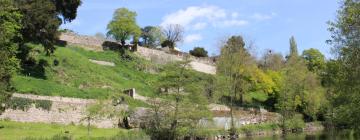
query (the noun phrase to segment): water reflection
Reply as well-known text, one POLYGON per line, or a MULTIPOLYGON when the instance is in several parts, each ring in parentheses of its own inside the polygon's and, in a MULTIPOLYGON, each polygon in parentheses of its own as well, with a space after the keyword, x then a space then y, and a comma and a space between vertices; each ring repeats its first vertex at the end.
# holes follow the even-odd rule
POLYGON ((293 134, 281 135, 267 136, 251 137, 241 138, 238 140, 360 140, 360 137, 358 137, 350 132, 337 132, 326 131, 322 132, 313 134, 307 134, 303 133, 299 134, 293 134))

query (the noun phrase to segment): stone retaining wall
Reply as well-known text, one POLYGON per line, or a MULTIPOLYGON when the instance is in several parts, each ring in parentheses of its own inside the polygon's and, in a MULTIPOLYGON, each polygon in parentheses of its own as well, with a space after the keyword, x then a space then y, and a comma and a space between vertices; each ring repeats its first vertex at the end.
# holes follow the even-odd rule
MULTIPOLYGON (((47 100, 52 101, 52 106, 49 111, 40 109, 34 106, 30 107, 27 111, 19 110, 7 109, 0 117, 0 119, 9 119, 13 121, 24 122, 37 122, 48 123, 69 124, 74 124, 78 125, 81 124, 85 125, 88 123, 85 121, 81 121, 86 117, 85 115, 86 107, 91 104, 96 102, 95 100, 83 99, 73 98, 61 97, 41 96, 26 94, 18 94, 16 93, 12 96, 17 97, 26 98, 36 100, 47 100)), ((90 122, 91 124, 97 127, 102 128, 112 128, 117 127, 116 121, 109 119, 106 118, 102 119, 98 119, 90 122)))
MULTIPOLYGON (((185 60, 185 58, 189 58, 191 61, 191 65, 193 69, 202 72, 210 74, 215 74, 216 72, 215 63, 214 58, 207 57, 205 58, 199 58, 195 57, 183 52, 178 53, 177 55, 175 54, 168 53, 164 51, 160 50, 147 48, 139 46, 136 53, 143 57, 144 58, 158 64, 164 64, 169 62, 176 61, 185 60)), ((90 50, 98 51, 102 51, 106 48, 114 48, 111 46, 106 46, 105 47, 104 42, 110 42, 110 40, 101 39, 91 36, 80 35, 73 33, 62 33, 60 37, 60 41, 64 41, 68 44, 74 45, 90 50)))

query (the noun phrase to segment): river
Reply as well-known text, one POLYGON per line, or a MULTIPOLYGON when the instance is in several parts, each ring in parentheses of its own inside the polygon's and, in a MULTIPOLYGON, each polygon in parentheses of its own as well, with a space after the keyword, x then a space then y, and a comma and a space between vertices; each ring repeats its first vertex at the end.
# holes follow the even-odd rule
POLYGON ((324 132, 312 133, 307 133, 293 134, 289 134, 282 136, 283 135, 266 136, 262 136, 248 137, 237 139, 240 140, 359 140, 360 138, 360 137, 356 137, 349 134, 351 133, 347 131, 348 132, 342 131, 344 132, 326 131, 322 131, 324 132))

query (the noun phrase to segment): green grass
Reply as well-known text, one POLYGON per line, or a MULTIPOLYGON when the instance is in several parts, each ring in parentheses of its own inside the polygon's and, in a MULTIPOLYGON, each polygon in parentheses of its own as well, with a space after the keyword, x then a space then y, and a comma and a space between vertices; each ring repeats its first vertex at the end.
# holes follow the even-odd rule
MULTIPOLYGON (((110 95, 121 92, 125 89, 135 88, 138 94, 152 97, 156 96, 153 84, 156 80, 157 76, 138 69, 143 65, 149 65, 148 61, 135 57, 133 61, 128 61, 122 60, 117 52, 109 51, 99 52, 89 51, 75 47, 58 47, 53 56, 45 56, 41 46, 33 45, 29 45, 36 51, 32 51, 31 55, 38 63, 41 60, 46 62, 47 64, 44 68, 44 78, 38 78, 34 76, 26 74, 18 74, 13 77, 11 82, 16 91, 20 93, 28 93, 40 95, 74 97, 81 98, 102 99, 106 98, 110 95), (114 67, 95 64, 88 60, 92 59, 113 62, 117 65, 114 67), (54 61, 58 61, 59 65, 55 65, 54 61)), ((138 106, 144 106, 140 101, 135 101, 129 98, 133 105, 138 106)), ((28 74, 32 72, 24 72, 28 74)))
MULTIPOLYGON (((65 125, 54 124, 34 123, 26 123, 6 121, 0 121, 0 126, 3 126, 0 130, 0 140, 17 140, 27 138, 37 138, 35 139, 44 138, 51 138, 55 135, 62 134, 64 134, 67 130, 71 136, 72 135, 74 139, 82 139, 80 138, 86 139, 88 138, 87 131, 87 127, 83 126, 65 125)), ((128 133, 129 131, 128 130, 120 129, 112 128, 114 129, 109 129, 91 128, 90 131, 90 135, 92 138, 107 137, 112 137, 116 135, 123 134, 123 135, 128 133)))

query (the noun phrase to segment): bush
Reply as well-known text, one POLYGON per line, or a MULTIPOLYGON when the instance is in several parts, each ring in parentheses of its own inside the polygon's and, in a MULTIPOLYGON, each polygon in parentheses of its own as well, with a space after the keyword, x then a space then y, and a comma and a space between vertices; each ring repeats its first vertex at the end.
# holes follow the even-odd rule
POLYGON ((50 111, 52 104, 52 102, 48 100, 36 100, 34 101, 35 105, 36 108, 40 108, 45 110, 50 111))
POLYGON ((13 109, 14 110, 20 110, 27 111, 32 105, 34 103, 36 108, 40 108, 49 111, 51 109, 52 103, 51 101, 47 100, 34 100, 25 98, 17 97, 12 97, 7 104, 9 108, 13 109))
POLYGON ((195 47, 194 49, 189 51, 190 54, 197 57, 207 57, 208 55, 208 53, 204 48, 200 47, 195 47))
POLYGON ((305 122, 304 122, 302 114, 296 114, 290 118, 286 120, 285 121, 285 122, 284 126, 285 130, 290 131, 302 131, 305 126, 305 122))

